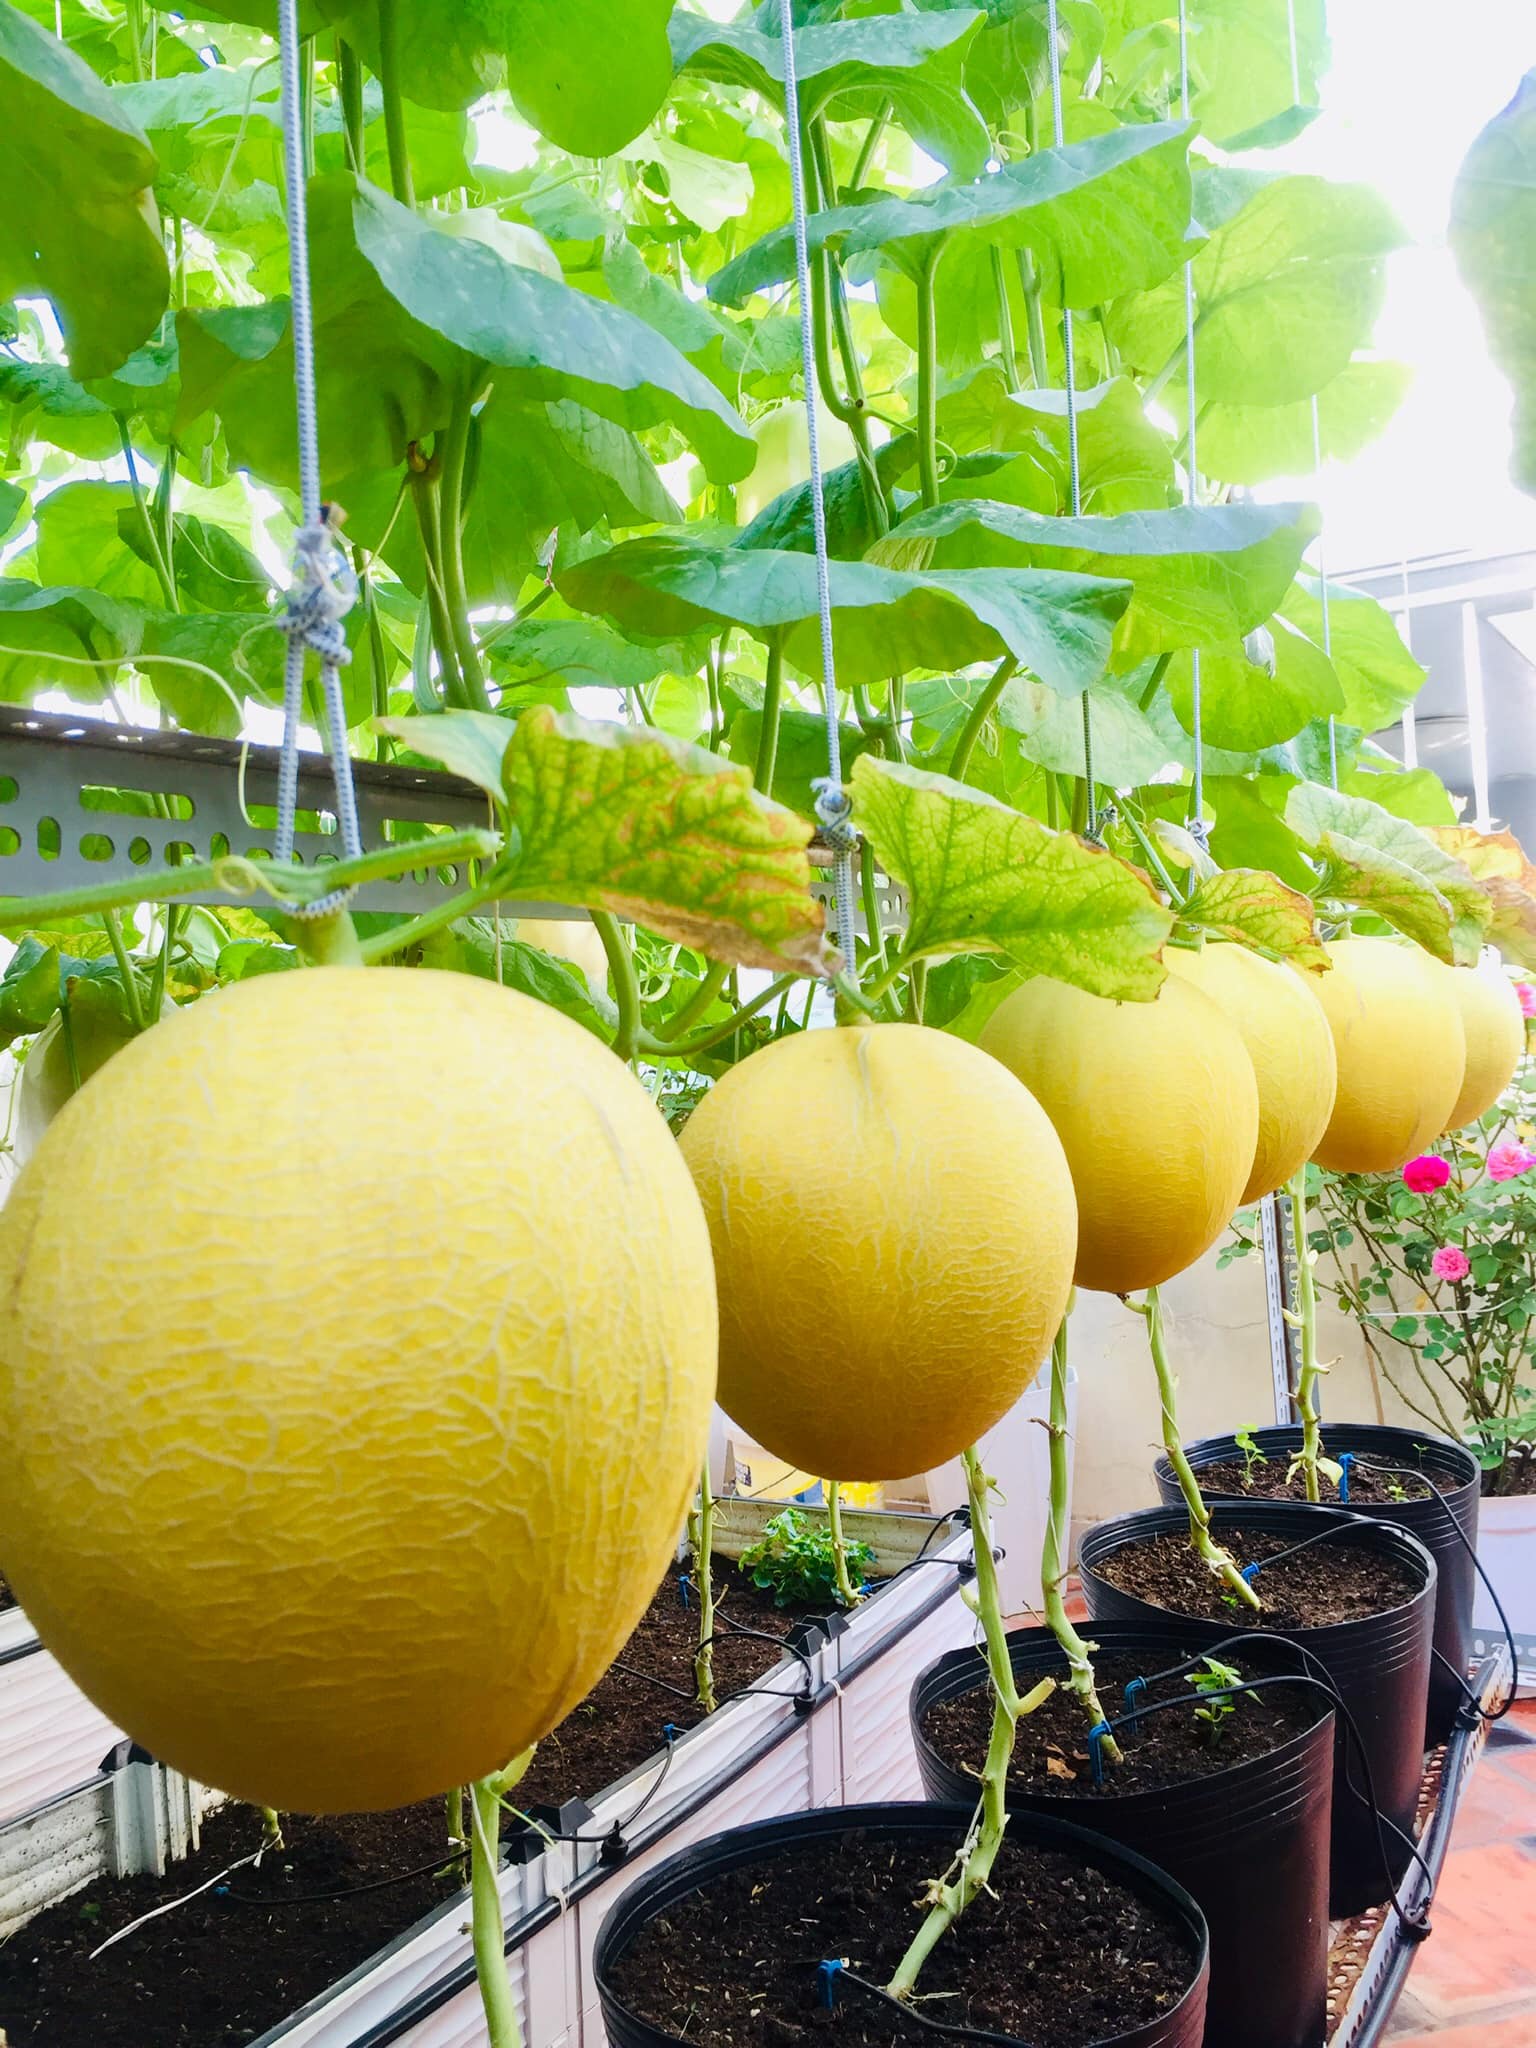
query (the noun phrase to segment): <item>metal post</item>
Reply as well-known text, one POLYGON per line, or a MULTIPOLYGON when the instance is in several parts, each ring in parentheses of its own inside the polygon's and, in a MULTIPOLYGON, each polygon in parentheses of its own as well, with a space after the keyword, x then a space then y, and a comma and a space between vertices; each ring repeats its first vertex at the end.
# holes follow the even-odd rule
POLYGON ((1296 1293, 1289 1197, 1271 1194, 1259 1204, 1275 1419, 1277 1426, 1287 1426, 1298 1420, 1295 1404, 1297 1374, 1291 1328, 1286 1319, 1286 1310, 1294 1310, 1296 1293))

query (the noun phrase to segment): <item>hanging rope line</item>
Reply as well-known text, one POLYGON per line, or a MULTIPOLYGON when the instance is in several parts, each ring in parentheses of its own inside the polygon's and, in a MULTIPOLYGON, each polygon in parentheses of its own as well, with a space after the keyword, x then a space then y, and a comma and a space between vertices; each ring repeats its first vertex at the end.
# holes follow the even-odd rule
MULTIPOLYGON (((356 578, 335 537, 340 514, 322 505, 304 151, 302 137, 298 0, 278 0, 286 211, 290 251, 291 309, 302 522, 295 543, 292 581, 281 625, 287 639, 275 850, 278 861, 292 860, 297 808, 298 742, 306 652, 312 648, 319 658, 342 855, 352 859, 362 852, 340 670, 351 660, 342 623, 356 598, 356 578)), ((334 915, 350 902, 353 890, 343 888, 290 913, 310 921, 334 915)))
MULTIPOLYGON (((1184 264, 1185 348, 1187 432, 1185 448, 1185 504, 1192 508, 1198 504, 1198 479, 1196 333, 1197 296, 1192 258, 1184 264)), ((1201 850, 1208 848, 1208 830, 1204 817, 1202 653, 1198 646, 1191 648, 1191 727, 1192 743, 1191 814, 1186 828, 1201 850)), ((1190 119, 1189 27, 1186 0, 1178 0, 1178 28, 1181 118, 1187 123, 1190 119)))
MULTIPOLYGON (((1062 319, 1071 516, 1076 520, 1082 513, 1081 474, 1073 315, 1063 293, 1062 319)), ((1053 112, 1053 135, 1056 148, 1061 148, 1065 141, 1061 57, 1057 0, 1048 0, 1048 36, 1053 112)), ((1090 693, 1085 690, 1082 697, 1082 727, 1084 770, 1087 799, 1084 837, 1095 844, 1101 839, 1096 797, 1090 693)))
MULTIPOLYGON (((816 818, 835 855, 837 939, 850 973, 857 974, 853 857, 860 843, 852 822, 852 806, 843 781, 838 693, 836 680, 825 503, 820 458, 804 167, 791 0, 781 0, 780 14, 791 195, 808 451, 821 655, 821 681, 829 773, 813 781, 816 818)), ((878 931, 869 932, 870 943, 878 945, 878 931)))

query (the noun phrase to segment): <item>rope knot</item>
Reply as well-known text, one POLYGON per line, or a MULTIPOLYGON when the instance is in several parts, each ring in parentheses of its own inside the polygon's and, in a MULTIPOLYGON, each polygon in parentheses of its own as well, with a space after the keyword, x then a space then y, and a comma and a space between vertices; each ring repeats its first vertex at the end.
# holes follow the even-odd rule
POLYGON ((1185 829, 1202 853, 1209 853, 1209 827, 1202 816, 1194 816, 1187 820, 1185 829))
POLYGON ((832 851, 842 856, 858 850, 859 836, 851 822, 853 805, 842 783, 828 776, 816 778, 812 781, 815 814, 823 836, 832 851))
POLYGON ((281 628, 288 637, 313 649, 324 664, 334 667, 346 666, 351 660, 343 623, 357 598, 357 580, 352 567, 334 540, 340 517, 332 507, 325 507, 319 524, 301 528, 296 538, 293 563, 293 581, 287 594, 281 628))

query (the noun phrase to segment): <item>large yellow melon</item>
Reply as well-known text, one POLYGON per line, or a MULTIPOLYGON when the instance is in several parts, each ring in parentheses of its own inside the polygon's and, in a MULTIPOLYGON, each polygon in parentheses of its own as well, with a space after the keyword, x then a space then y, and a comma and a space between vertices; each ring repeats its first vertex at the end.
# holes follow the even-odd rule
POLYGON ((706 1443, 715 1380, 716 1310, 707 1231, 685 1166, 646 1092, 586 1031, 536 1002, 459 974, 327 968, 258 978, 206 999, 129 1044, 58 1114, 0 1216, 0 1565, 49 1648, 97 1705, 167 1763, 254 1803, 316 1811, 397 1807, 496 1769, 579 1702, 625 1641, 666 1567, 706 1443))
POLYGON ((1169 977, 1152 1003, 1117 1003, 1045 977, 1029 980, 998 1007, 981 1035, 981 1045, 1025 1083, 1053 1121, 1071 1168, 1080 1217, 1076 1283, 1089 1289, 1125 1293, 1163 1283, 1188 1266, 1217 1240, 1239 1203, 1254 1162, 1260 1124, 1255 1074, 1238 1031, 1218 1006, 1185 980, 1169 977))
POLYGON ((1332 1030, 1338 1065, 1338 1085, 1333 1115, 1312 1157, 1322 1166, 1341 1172, 1389 1172, 1423 1150, 1444 1131, 1460 1094, 1465 1068, 1465 1034, 1446 970, 1414 944, 1379 937, 1345 937, 1330 944, 1331 970, 1315 980, 1315 991, 1332 1030))
POLYGON ((1513 987, 1500 968, 1447 968, 1445 972, 1461 1018, 1465 1037, 1466 1063, 1461 1090, 1444 1129, 1460 1129, 1493 1108, 1510 1083, 1525 1049, 1525 1020, 1513 987))
POLYGON ((837 1479, 887 1479, 933 1468, 971 1444, 1012 1406, 1037 1374, 1068 1302, 1075 1246, 1075 1210, 1067 1164, 1046 1116, 1024 1088, 970 1044, 918 1025, 886 1025, 810 1031, 770 1044, 727 1073, 691 1117, 680 1140, 710 1222, 721 1303, 721 1405, 764 1448, 802 1469, 837 1479))
POLYGON ((1333 1106, 1337 1079, 1336 1059, 1328 1023, 1312 989, 1316 975, 1299 976, 1235 943, 1208 943, 1197 951, 1171 946, 1164 952, 1167 967, 1216 1002, 1236 1027, 1253 1066, 1258 1086, 1259 1134, 1254 1161, 1240 1199, 1245 1205, 1284 1185, 1309 1158, 1327 1126, 1333 1106))

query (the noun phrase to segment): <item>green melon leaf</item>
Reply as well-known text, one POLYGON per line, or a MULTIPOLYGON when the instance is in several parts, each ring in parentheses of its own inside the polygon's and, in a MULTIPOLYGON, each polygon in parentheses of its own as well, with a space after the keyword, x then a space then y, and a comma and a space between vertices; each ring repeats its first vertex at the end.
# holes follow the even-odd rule
POLYGON ((1474 965, 1491 919, 1491 906, 1470 870, 1425 832, 1362 798, 1340 794, 1321 784, 1306 781, 1289 793, 1284 822, 1326 865, 1319 893, 1352 901, 1380 916, 1449 965, 1474 965))
MULTIPOLYGON (((1308 476, 1315 468, 1311 399, 1280 405, 1206 404, 1201 409, 1197 427, 1199 467, 1208 477, 1251 486, 1276 478, 1308 476)), ((1404 363, 1357 357, 1318 393, 1318 441, 1324 460, 1350 461, 1383 432, 1407 393, 1414 372, 1404 363)), ((1182 431, 1187 417, 1185 384, 1176 377, 1162 396, 1182 431)))
POLYGON ((866 755, 855 764, 852 781, 855 816, 882 867, 909 892, 909 922, 903 951, 913 956, 962 948, 998 952, 1027 974, 1046 974, 1116 1000, 1151 1000, 1166 975, 1159 953, 1174 923, 1144 876, 1114 855, 1047 827, 951 779, 866 755))
MULTIPOLYGON (((980 570, 950 573, 899 571, 864 562, 833 562, 831 582, 835 650, 840 680, 870 684, 919 666, 948 670, 1010 654, 1051 686, 1069 694, 1083 690, 1105 671, 1114 625, 1129 599, 1129 585, 1044 570, 980 570)), ((819 671, 816 576, 813 558, 797 552, 714 547, 666 536, 647 536, 571 567, 555 578, 563 598, 577 608, 607 617, 622 633, 661 641, 736 624, 763 640, 783 631, 788 659, 808 673, 819 671)))
MULTIPOLYGON (((1269 643, 1274 657, 1274 674, 1250 661, 1242 645, 1206 648, 1201 655, 1202 738, 1209 747, 1252 753, 1291 739, 1314 720, 1344 713, 1346 698, 1334 668, 1314 641, 1277 615, 1268 621, 1269 643)), ((1175 655, 1164 681, 1177 717, 1187 732, 1193 731, 1193 660, 1188 651, 1175 655)))
MULTIPOLYGON (((971 230, 981 243, 1034 251, 1050 298, 1071 306, 1090 306, 1158 282, 1182 263, 1190 230, 1189 129, 1178 123, 1119 129, 1029 157, 966 184, 945 184, 912 198, 846 205, 814 214, 807 225, 811 253, 827 250, 846 258, 881 250, 898 261, 923 261, 940 239, 971 230)), ((793 231, 785 227, 763 237, 710 280, 710 296, 733 306, 795 275, 793 231)), ((941 297, 947 284, 944 260, 937 274, 941 297)))
MULTIPOLYGON (((1337 583, 1329 585, 1328 641, 1332 664, 1344 696, 1340 714, 1346 722, 1371 732, 1396 723, 1427 680, 1427 671, 1407 649, 1392 615, 1371 595, 1337 583)), ((1320 649, 1324 643, 1322 588, 1316 579, 1304 573, 1277 609, 1320 649)))
POLYGON ((1116 632, 1117 653, 1129 660, 1242 635, 1268 617, 1286 592, 1319 525, 1314 508, 1301 505, 1216 505, 1078 518, 1045 517, 1018 506, 973 498, 914 513, 903 520, 891 538, 929 537, 934 543, 934 568, 1048 567, 1132 582, 1132 601, 1116 632))
MULTIPOLYGON (((796 30, 796 71, 802 103, 823 109, 833 121, 870 120, 889 103, 897 122, 932 156, 959 176, 976 176, 987 162, 989 143, 986 127, 964 91, 964 75, 975 34, 987 17, 979 10, 955 8, 811 24, 796 30)), ((679 8, 672 16, 670 35, 677 70, 757 92, 783 109, 783 54, 774 7, 732 22, 717 23, 679 8)))
POLYGON ((1492 357, 1515 391, 1511 474, 1520 488, 1536 494, 1536 69, 1526 73, 1513 99, 1480 133, 1463 164, 1454 191, 1449 238, 1462 276, 1480 307, 1492 357))
POLYGON ((75 378, 85 379, 113 372, 154 330, 168 302, 169 272, 152 191, 157 161, 144 134, 118 109, 95 73, 55 36, 10 5, 0 5, 0 281, 0 301, 28 292, 46 295, 55 306, 75 378))

